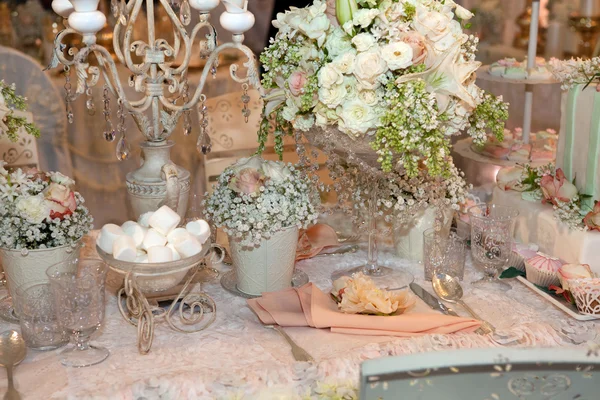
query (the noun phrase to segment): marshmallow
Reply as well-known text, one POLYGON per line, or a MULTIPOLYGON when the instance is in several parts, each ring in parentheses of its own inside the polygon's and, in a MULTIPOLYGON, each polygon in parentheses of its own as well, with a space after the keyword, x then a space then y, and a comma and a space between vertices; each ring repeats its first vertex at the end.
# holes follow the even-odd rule
POLYGON ((184 228, 175 228, 167 235, 167 239, 169 243, 171 243, 176 240, 180 237, 184 237, 189 236, 189 235, 188 231, 184 228))
POLYGON ((149 228, 149 221, 150 217, 155 213, 153 212, 147 212, 143 214, 138 218, 138 224, 142 226, 142 227, 149 228))
POLYGON ((172 244, 168 244, 167 247, 171 249, 173 253, 173 261, 176 261, 181 260, 181 256, 172 244))
POLYGON ((155 229, 149 228, 143 240, 142 244, 142 248, 147 251, 150 247, 157 246, 164 246, 167 242, 167 238, 155 229))
POLYGON ((122 228, 114 224, 107 224, 102 227, 101 231, 97 240, 97 245, 105 252, 111 254, 113 253, 113 245, 115 240, 120 236, 124 235, 122 228))
POLYGON ((184 258, 190 257, 197 254, 201 252, 202 248, 202 244, 192 235, 188 234, 187 236, 181 236, 176 238, 172 244, 181 257, 184 258))
POLYGON ((191 234, 196 237, 201 244, 204 244, 211 234, 210 226, 205 220, 199 219, 199 220, 188 222, 186 225, 186 230, 191 234))
POLYGON ((165 236, 167 236, 171 230, 175 228, 180 223, 181 217, 177 213, 167 206, 165 205, 160 208, 149 218, 148 222, 150 227, 155 229, 159 232, 165 236))
POLYGON ((125 235, 121 235, 115 239, 112 252, 113 256, 116 260, 131 262, 135 261, 137 253, 135 243, 133 238, 129 236, 125 235))
POLYGON ((141 247, 142 243, 147 231, 147 228, 145 228, 139 224, 133 221, 126 221, 121 227, 126 235, 131 236, 134 240, 137 248, 141 247))
POLYGON ((141 254, 137 254, 139 255, 135 258, 135 262, 138 263, 144 264, 148 263, 148 255, 145 253, 141 254))
POLYGON ((161 263, 173 261, 173 253, 171 249, 165 246, 153 246, 148 249, 148 263, 161 263))

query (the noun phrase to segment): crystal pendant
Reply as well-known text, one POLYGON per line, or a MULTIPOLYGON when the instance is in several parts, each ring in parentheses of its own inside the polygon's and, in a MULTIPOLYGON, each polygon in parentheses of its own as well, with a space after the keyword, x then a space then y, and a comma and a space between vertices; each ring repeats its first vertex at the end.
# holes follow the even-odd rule
POLYGON ((105 140, 109 142, 113 142, 115 140, 117 132, 113 129, 112 123, 110 121, 106 121, 105 125, 105 129, 103 133, 103 136, 105 140))
POLYGON ((110 5, 111 12, 114 17, 117 18, 119 13, 119 7, 118 0, 111 0, 110 5))
POLYGON ((129 158, 129 157, 131 153, 131 149, 130 145, 126 139, 125 136, 122 135, 117 145, 116 150, 116 156, 119 161, 123 161, 129 158))
POLYGON ((88 112, 89 115, 91 116, 95 115, 95 105, 92 99, 91 98, 86 101, 86 108, 88 112))
POLYGON ((69 124, 72 124, 74 119, 74 115, 70 103, 68 103, 66 109, 67 107, 67 119, 69 124))
POLYGON ((191 21, 191 11, 189 3, 187 0, 183 0, 180 10, 180 19, 183 24, 187 26, 191 21))
POLYGON ((170 3, 172 9, 176 14, 180 9, 180 1, 178 0, 171 0, 170 3))
POLYGON ((184 112, 183 120, 184 132, 183 132, 185 136, 189 136, 192 132, 192 124, 191 117, 189 112, 184 112))
POLYGON ((197 144, 197 150, 201 153, 205 155, 206 155, 210 152, 212 147, 211 140, 209 135, 203 132, 198 139, 197 144))

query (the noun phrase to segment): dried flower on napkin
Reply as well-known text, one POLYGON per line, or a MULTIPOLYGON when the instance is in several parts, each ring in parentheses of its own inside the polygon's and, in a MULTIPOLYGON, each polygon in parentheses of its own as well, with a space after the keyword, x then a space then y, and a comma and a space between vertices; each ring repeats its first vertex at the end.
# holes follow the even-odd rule
POLYGON ((406 290, 392 291, 388 291, 378 288, 370 278, 359 272, 351 277, 342 277, 334 281, 331 294, 338 304, 339 309, 344 313, 353 314, 364 314, 383 315, 402 314, 415 303, 414 297, 406 290))

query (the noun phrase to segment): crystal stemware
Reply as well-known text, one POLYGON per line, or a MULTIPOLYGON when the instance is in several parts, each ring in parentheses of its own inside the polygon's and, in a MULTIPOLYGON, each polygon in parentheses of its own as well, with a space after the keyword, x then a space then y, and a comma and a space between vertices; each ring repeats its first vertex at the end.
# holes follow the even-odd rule
POLYGON ((98 364, 108 357, 109 351, 105 348, 89 344, 90 337, 102 324, 105 312, 105 281, 107 266, 99 259, 82 259, 74 258, 54 265, 48 269, 46 273, 50 280, 51 290, 60 323, 71 335, 73 346, 67 348, 60 353, 62 365, 73 367, 83 367, 98 364))
POLYGON ((372 179, 371 190, 368 201, 367 221, 368 239, 367 260, 365 264, 353 268, 335 271, 332 275, 332 281, 344 276, 351 276, 356 273, 362 273, 368 276, 381 288, 390 290, 404 288, 414 281, 414 276, 409 272, 400 268, 392 268, 380 265, 378 262, 378 248, 377 237, 378 233, 377 226, 377 213, 379 178, 376 177, 372 179))
POLYGON ((516 219, 519 213, 517 209, 509 206, 502 206, 494 204, 479 204, 468 209, 471 225, 471 250, 474 263, 485 271, 485 276, 480 280, 473 282, 474 285, 485 285, 495 289, 509 290, 512 286, 499 280, 498 276, 507 264, 512 250, 513 234, 516 219))

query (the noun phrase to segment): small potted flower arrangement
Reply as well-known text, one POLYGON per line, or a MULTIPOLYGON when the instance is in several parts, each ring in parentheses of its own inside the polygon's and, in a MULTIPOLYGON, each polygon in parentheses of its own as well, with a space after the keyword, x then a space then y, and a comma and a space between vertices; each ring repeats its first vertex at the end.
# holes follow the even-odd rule
POLYGON ((251 295, 259 295, 263 292, 279 290, 291 286, 299 229, 305 229, 317 219, 320 201, 318 194, 309 177, 304 171, 290 164, 264 160, 259 155, 248 158, 240 159, 237 163, 229 167, 221 174, 212 194, 205 201, 206 215, 216 226, 222 228, 229 238, 231 257, 236 270, 238 290, 251 295))
POLYGON ((81 240, 92 228, 93 219, 85 206, 83 197, 72 189, 74 181, 58 172, 42 172, 36 169, 8 171, 4 162, 0 160, 0 261, 4 269, 14 305, 16 288, 26 282, 46 280, 45 270, 51 265, 63 261, 77 252, 81 240))

